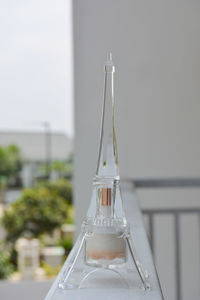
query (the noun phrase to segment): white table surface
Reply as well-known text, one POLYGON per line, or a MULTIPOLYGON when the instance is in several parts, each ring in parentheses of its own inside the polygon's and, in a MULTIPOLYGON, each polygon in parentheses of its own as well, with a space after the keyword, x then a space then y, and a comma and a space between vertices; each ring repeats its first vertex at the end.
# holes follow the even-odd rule
POLYGON ((149 281, 151 286, 151 290, 145 291, 137 291, 129 289, 86 289, 64 290, 58 288, 58 283, 61 277, 66 265, 68 261, 67 260, 58 275, 51 287, 45 299, 46 300, 65 300, 69 299, 76 300, 110 300, 114 299, 116 300, 120 299, 127 300, 131 299, 138 300, 163 300, 158 280, 152 258, 151 252, 145 230, 142 218, 137 199, 131 184, 122 185, 122 194, 124 202, 124 205, 128 221, 129 221, 131 230, 131 234, 135 248, 136 248, 137 254, 145 270, 147 270, 149 274, 149 281))

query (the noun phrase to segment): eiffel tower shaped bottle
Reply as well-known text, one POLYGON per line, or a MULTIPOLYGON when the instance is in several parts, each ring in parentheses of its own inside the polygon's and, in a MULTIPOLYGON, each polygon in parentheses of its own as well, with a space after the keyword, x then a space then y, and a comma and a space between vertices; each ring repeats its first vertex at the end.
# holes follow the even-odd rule
POLYGON ((96 174, 93 180, 93 191, 90 206, 86 217, 82 225, 81 232, 77 241, 70 254, 65 265, 59 287, 63 289, 80 288, 90 288, 94 287, 103 288, 125 288, 146 289, 150 288, 146 275, 136 255, 130 235, 129 229, 129 225, 126 218, 120 191, 120 180, 118 164, 117 149, 114 122, 114 76, 115 68, 112 60, 112 56, 110 53, 108 59, 105 65, 105 77, 104 96, 102 120, 99 151, 96 174))

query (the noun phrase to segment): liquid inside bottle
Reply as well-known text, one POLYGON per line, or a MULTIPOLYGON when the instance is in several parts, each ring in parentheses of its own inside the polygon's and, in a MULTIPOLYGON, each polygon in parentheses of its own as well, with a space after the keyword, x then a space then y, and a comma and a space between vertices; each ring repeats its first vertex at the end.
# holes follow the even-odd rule
POLYGON ((120 230, 119 223, 116 231, 115 223, 113 217, 113 192, 111 188, 107 188, 98 188, 97 205, 97 212, 94 225, 91 231, 87 236, 85 246, 85 260, 87 264, 95 266, 107 266, 123 264, 126 260, 126 244, 124 238, 124 232, 120 230))

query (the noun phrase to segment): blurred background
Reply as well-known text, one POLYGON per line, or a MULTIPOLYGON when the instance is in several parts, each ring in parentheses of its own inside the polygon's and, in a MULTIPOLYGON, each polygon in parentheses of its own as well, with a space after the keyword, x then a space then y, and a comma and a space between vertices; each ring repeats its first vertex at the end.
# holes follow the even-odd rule
POLYGON ((72 191, 73 163, 74 157, 73 102, 73 98, 72 5, 71 1, 60 0, 24 1, 0 0, 0 7, 0 102, 0 216, 0 299, 43 299, 49 288, 53 279, 59 271, 73 244, 74 220, 74 213, 72 191))
MULTIPOLYGON (((104 78, 103 65, 108 52, 112 51, 116 67, 115 82, 116 126, 121 177, 125 179, 155 179, 200 178, 200 139, 199 135, 200 119, 200 34, 200 3, 196 1, 179 1, 103 0, 58 0, 26 1, 0 0, 0 76, 1 82, 0 97, 1 101, 0 120, 0 212, 1 219, 0 232, 0 291, 5 299, 12 299, 12 293, 20 299, 43 299, 73 244, 73 237, 78 234, 90 200, 92 178, 95 172, 98 148, 104 78)), ((144 222, 150 238, 154 258, 165 299, 176 300, 199 299, 200 293, 200 187, 180 188, 154 188, 137 188, 136 192, 144 217, 144 222)))

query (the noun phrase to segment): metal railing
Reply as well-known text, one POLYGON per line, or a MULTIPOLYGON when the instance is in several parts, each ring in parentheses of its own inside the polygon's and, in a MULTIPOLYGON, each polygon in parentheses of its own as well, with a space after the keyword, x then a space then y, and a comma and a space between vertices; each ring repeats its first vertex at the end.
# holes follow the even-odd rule
MULTIPOLYGON (((150 208, 142 210, 143 214, 148 217, 149 231, 149 236, 150 244, 152 249, 152 253, 154 256, 155 237, 154 226, 154 222, 155 216, 162 215, 168 215, 173 216, 174 220, 174 241, 175 251, 176 273, 176 300, 182 300, 182 288, 181 275, 180 277, 181 271, 181 255, 180 251, 181 247, 180 226, 180 217, 187 214, 193 215, 197 215, 199 219, 199 225, 200 223, 200 207, 196 208, 164 208, 158 209, 150 208)), ((135 179, 131 180, 131 181, 135 188, 143 189, 144 188, 152 188, 156 189, 161 188, 192 188, 196 187, 200 188, 200 178, 171 178, 157 179, 135 179)))
POLYGON ((153 256, 154 254, 155 237, 154 230, 154 217, 157 215, 166 215, 168 214, 173 216, 175 222, 174 223, 175 229, 174 240, 175 250, 176 272, 176 298, 177 300, 181 300, 182 298, 182 293, 181 276, 180 278, 181 270, 181 265, 180 244, 181 243, 180 236, 180 218, 182 215, 189 214, 198 215, 198 216, 200 220, 200 208, 183 208, 185 209, 179 208, 173 208, 171 209, 145 209, 142 211, 144 215, 147 215, 149 220, 149 238, 153 256))
POLYGON ((143 188, 141 189, 148 188, 192 188, 196 187, 200 188, 200 178, 195 177, 191 178, 185 178, 181 177, 179 178, 175 177, 177 178, 144 178, 126 179, 122 179, 133 184, 135 188, 143 188))

